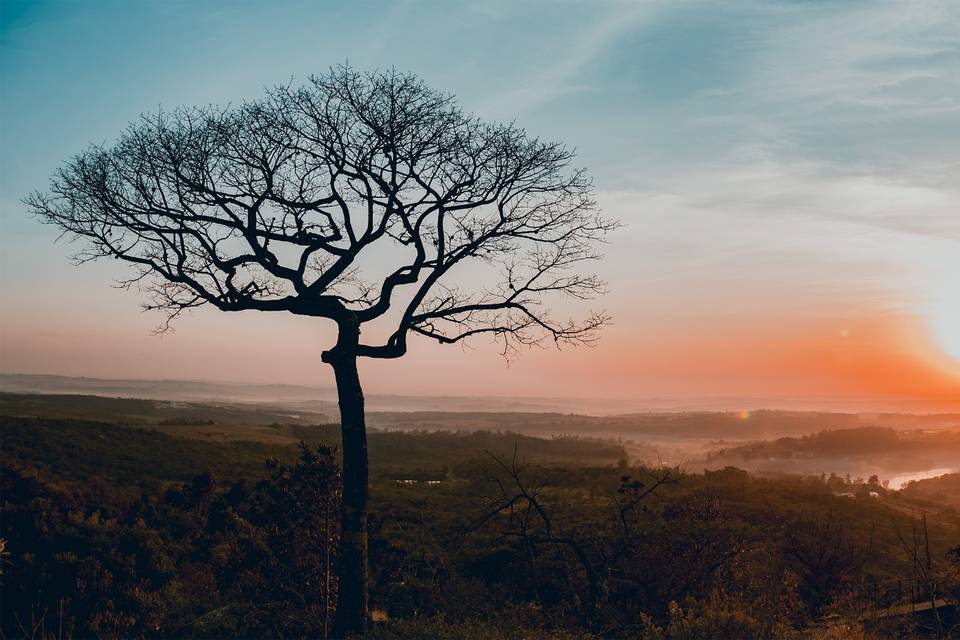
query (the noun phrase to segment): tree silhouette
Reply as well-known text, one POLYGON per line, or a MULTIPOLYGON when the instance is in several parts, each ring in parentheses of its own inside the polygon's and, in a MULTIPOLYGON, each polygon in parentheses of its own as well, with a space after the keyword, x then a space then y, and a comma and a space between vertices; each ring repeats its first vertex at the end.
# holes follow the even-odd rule
POLYGON ((615 224, 601 216, 592 197, 592 185, 584 171, 570 167, 574 153, 561 144, 532 138, 515 125, 490 124, 462 112, 449 95, 435 91, 413 76, 393 71, 363 74, 342 66, 310 80, 304 87, 283 86, 269 90, 264 98, 233 107, 184 108, 141 117, 111 146, 92 146, 69 161, 55 174, 48 192, 31 194, 25 201, 39 218, 84 241, 78 262, 109 257, 130 262, 137 271, 121 284, 150 292, 152 299, 145 307, 167 312, 167 324, 187 309, 207 304, 224 311, 281 311, 327 319, 337 324, 338 341, 320 357, 334 369, 341 415, 343 459, 342 540, 336 632, 341 635, 363 628, 367 611, 366 562, 367 459, 363 395, 357 369, 358 357, 396 358, 405 354, 411 333, 451 344, 488 333, 508 358, 521 346, 552 340, 558 344, 589 344, 608 316, 593 312, 582 321, 557 319, 548 308, 559 295, 586 300, 601 291, 603 282, 579 268, 598 257, 594 247, 615 224), (361 340, 361 328, 375 320, 381 339, 361 340))

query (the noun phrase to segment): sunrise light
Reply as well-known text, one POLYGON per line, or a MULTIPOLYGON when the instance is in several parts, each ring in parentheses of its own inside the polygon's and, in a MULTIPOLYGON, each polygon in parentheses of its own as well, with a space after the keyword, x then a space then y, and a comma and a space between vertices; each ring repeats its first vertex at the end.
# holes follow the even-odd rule
POLYGON ((957 637, 960 587, 960 0, 791 1, 511 0, 311 0, 0 0, 0 638, 313 638, 320 639, 525 638, 841 638, 922 640, 957 637))

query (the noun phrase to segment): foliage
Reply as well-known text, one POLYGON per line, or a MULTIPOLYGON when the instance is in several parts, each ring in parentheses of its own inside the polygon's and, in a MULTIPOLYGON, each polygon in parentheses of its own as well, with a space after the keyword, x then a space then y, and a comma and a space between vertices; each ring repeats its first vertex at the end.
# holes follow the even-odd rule
MULTIPOLYGON (((628 465, 576 465, 551 457, 590 443, 519 438, 514 434, 411 434, 380 434, 373 476, 370 529, 371 603, 377 617, 370 638, 678 638, 727 637, 791 638, 810 633, 832 615, 849 621, 904 601, 896 585, 914 582, 915 553, 933 568, 919 577, 936 584, 937 597, 956 598, 960 591, 960 518, 950 509, 933 509, 892 492, 880 499, 838 496, 828 480, 817 478, 756 478, 734 468, 694 475, 628 465), (476 447, 488 445, 501 452, 512 437, 531 457, 477 457, 476 447), (910 509, 929 508, 926 527, 912 521, 910 509), (442 456, 444 468, 424 467, 425 456, 442 456), (905 545, 913 531, 923 531, 919 544, 905 545), (810 569, 822 558, 831 570, 810 569)), ((252 443, 207 443, 174 438, 157 432, 98 423, 4 418, 3 425, 0 580, 3 584, 3 633, 8 637, 30 636, 31 620, 41 622, 45 634, 62 627, 62 637, 322 637, 336 593, 338 475, 332 427, 304 428, 312 443, 299 449, 252 443)), ((881 627, 908 638, 923 632, 907 620, 893 620, 881 627)))
POLYGON ((58 625, 69 636, 115 638, 185 636, 223 638, 273 634, 314 635, 324 628, 337 588, 330 576, 336 552, 339 478, 332 450, 302 448, 298 464, 287 466, 268 461, 268 477, 251 486, 242 480, 223 490, 214 473, 199 474, 190 482, 159 492, 143 488, 132 500, 125 491, 109 485, 87 491, 49 481, 35 471, 6 463, 2 470, 2 530, 11 554, 3 575, 4 597, 2 627, 10 636, 27 635, 30 617, 45 616, 48 629, 58 625))

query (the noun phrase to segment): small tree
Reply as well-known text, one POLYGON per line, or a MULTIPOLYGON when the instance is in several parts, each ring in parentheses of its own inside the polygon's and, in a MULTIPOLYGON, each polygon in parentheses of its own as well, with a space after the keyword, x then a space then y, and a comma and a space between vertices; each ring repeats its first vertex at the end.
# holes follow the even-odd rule
POLYGON ((812 515, 808 517, 802 513, 784 528, 784 556, 796 572, 799 579, 799 590, 811 614, 820 614, 824 608, 832 602, 837 591, 864 563, 869 556, 873 546, 873 532, 871 531, 867 545, 860 546, 846 529, 845 522, 830 512, 823 516, 812 515))
POLYGON ((593 312, 584 321, 558 320, 548 310, 550 299, 562 294, 584 300, 601 291, 602 281, 578 268, 598 257, 594 247, 615 224, 598 213, 586 173, 570 166, 574 154, 562 145, 531 138, 514 125, 487 124, 461 111, 450 96, 433 90, 414 77, 392 71, 363 75, 343 66, 310 80, 303 88, 275 87, 262 99, 227 108, 184 108, 142 117, 124 131, 113 147, 91 146, 58 170, 47 193, 33 193, 25 201, 39 218, 84 241, 78 262, 110 257, 131 263, 137 272, 121 284, 141 288, 153 296, 146 308, 166 311, 168 323, 187 309, 207 304, 224 311, 282 311, 331 320, 338 329, 337 343, 320 355, 334 369, 341 416, 343 460, 342 538, 336 635, 363 629, 367 612, 366 565, 367 458, 363 396, 356 363, 359 357, 396 358, 405 354, 411 333, 449 344, 484 334, 492 336, 508 358, 518 347, 548 341, 573 345, 591 342, 608 316, 593 312), (382 339, 361 340, 361 328, 376 320, 382 339))

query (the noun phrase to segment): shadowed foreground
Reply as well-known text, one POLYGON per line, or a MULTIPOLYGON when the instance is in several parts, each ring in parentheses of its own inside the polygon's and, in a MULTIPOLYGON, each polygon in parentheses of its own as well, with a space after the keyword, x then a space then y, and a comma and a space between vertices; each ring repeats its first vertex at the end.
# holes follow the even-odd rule
MULTIPOLYGON (((842 496, 818 478, 755 479, 735 468, 701 475, 629 466, 615 446, 589 441, 519 438, 513 434, 371 434, 371 450, 387 437, 390 464, 374 463, 370 538, 372 638, 636 638, 755 637, 948 637, 954 620, 946 607, 939 616, 890 615, 912 604, 919 612, 935 588, 937 601, 954 602, 958 592, 960 516, 951 508, 890 492, 871 498, 869 485, 850 486, 853 498, 842 496), (512 456, 517 441, 528 464, 512 456), (423 464, 431 458, 451 461, 444 466, 423 464)), ((338 549, 339 477, 335 428, 301 428, 306 443, 299 448, 249 442, 210 443, 105 423, 3 418, 3 629, 6 637, 203 638, 244 637, 329 637, 338 588, 333 567, 338 549)))

